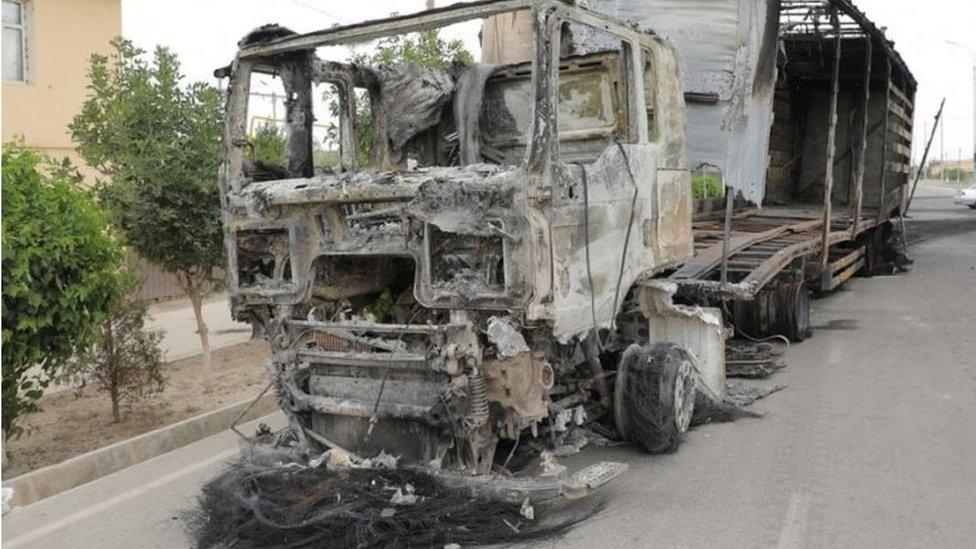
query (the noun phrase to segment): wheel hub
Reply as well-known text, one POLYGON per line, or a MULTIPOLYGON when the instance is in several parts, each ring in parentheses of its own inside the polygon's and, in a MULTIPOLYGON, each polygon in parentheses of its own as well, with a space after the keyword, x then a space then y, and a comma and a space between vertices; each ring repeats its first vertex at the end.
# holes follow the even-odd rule
POLYGON ((685 359, 681 364, 675 378, 673 392, 673 404, 675 423, 678 433, 686 432, 690 426, 692 418, 694 406, 695 388, 691 363, 685 359))

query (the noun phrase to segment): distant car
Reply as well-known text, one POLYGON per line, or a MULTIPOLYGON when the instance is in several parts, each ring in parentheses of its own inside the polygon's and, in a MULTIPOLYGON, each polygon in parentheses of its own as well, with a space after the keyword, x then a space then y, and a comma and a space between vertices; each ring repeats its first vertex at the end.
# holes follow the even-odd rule
POLYGON ((964 190, 953 200, 957 204, 968 206, 969 208, 976 209, 976 186, 974 186, 964 190))

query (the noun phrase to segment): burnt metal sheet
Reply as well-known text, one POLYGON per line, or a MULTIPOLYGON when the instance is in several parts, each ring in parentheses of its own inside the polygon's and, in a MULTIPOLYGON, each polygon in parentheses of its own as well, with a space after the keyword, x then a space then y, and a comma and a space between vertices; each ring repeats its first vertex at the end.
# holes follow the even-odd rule
MULTIPOLYGON (((775 63, 778 26, 778 0, 593 0, 587 4, 594 11, 633 22, 639 27, 649 29, 669 42, 677 51, 685 96, 698 99, 688 102, 686 131, 689 167, 714 166, 723 172, 725 183, 753 204, 761 204, 764 195, 775 78, 775 63)), ((523 30, 528 27, 527 15, 517 13, 486 20, 483 34, 483 60, 487 62, 510 62, 530 53, 531 45, 523 30)), ((575 53, 580 54, 618 46, 606 34, 575 23, 568 34, 575 53)))
MULTIPOLYGON (((717 98, 714 102, 688 102, 687 107, 687 142, 691 169, 704 165, 716 166, 722 171, 726 185, 754 204, 761 204, 764 196, 775 79, 775 61, 778 32, 779 0, 592 0, 589 5, 594 10, 634 22, 642 28, 649 28, 669 41, 676 48, 681 66, 684 92, 696 96, 717 98)), ((586 40, 588 33, 574 30, 580 41, 586 40)))

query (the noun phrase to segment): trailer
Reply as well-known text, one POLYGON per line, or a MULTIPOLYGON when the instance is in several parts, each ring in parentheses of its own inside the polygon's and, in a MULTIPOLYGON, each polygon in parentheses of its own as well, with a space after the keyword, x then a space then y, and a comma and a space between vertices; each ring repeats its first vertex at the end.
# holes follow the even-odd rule
POLYGON ((781 0, 778 10, 769 10, 779 18, 779 53, 768 145, 769 152, 762 209, 730 206, 731 216, 724 221, 706 213, 695 225, 696 257, 669 276, 679 284, 680 292, 698 301, 728 300, 733 304, 732 320, 741 332, 758 338, 778 334, 800 341, 809 334, 809 293, 821 294, 832 291, 856 274, 868 276, 905 268, 909 264, 902 212, 907 203, 916 83, 909 69, 880 29, 850 2, 781 0))

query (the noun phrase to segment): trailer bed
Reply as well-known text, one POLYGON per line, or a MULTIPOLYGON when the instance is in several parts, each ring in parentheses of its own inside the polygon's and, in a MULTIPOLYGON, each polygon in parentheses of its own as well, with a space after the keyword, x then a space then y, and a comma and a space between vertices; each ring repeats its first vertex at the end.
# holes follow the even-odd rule
MULTIPOLYGON (((695 222, 693 226, 695 246, 694 258, 669 275, 668 279, 678 284, 680 294, 698 297, 714 296, 729 299, 750 300, 783 270, 792 267, 810 274, 811 270, 804 260, 809 257, 820 257, 822 242, 822 218, 816 208, 797 206, 768 208, 744 211, 734 216, 729 240, 728 283, 723 285, 720 281, 723 250, 723 221, 710 219, 695 222)), ((850 213, 832 215, 828 269, 812 274, 819 277, 816 290, 827 291, 836 288, 864 266, 866 259, 866 248, 858 243, 858 236, 888 221, 877 219, 874 213, 864 212, 855 230, 850 213)))

